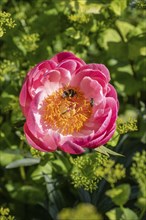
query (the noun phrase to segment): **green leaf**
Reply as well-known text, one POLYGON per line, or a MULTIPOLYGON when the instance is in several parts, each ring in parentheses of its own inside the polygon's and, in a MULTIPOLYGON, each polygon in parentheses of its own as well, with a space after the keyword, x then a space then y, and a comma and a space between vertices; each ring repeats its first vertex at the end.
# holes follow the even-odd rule
MULTIPOLYGON (((97 40, 101 47, 105 48, 107 51, 108 47, 108 42, 113 42, 117 43, 121 41, 121 39, 119 35, 116 30, 110 28, 108 29, 101 33, 101 34, 98 40, 97 40)), ((114 49, 116 49, 115 47, 114 49)))
POLYGON ((109 140, 107 144, 110 146, 115 147, 117 144, 119 140, 120 136, 118 132, 116 130, 113 136, 110 141, 109 140))
POLYGON ((49 162, 45 164, 40 164, 35 168, 31 174, 31 176, 32 180, 36 181, 42 179, 40 178, 44 178, 43 175, 43 173, 47 173, 45 174, 50 175, 52 174, 52 169, 53 169, 50 163, 49 162))
POLYGON ((108 49, 108 55, 111 60, 111 58, 115 59, 115 58, 121 62, 127 62, 128 56, 127 49, 128 51, 128 44, 124 42, 120 41, 121 42, 113 42, 113 40, 112 40, 107 43, 108 49))
POLYGON ((133 37, 128 43, 128 57, 130 60, 134 60, 138 58, 140 56, 145 56, 145 40, 146 36, 145 35, 143 36, 137 37, 133 37))
POLYGON ((64 161, 59 160, 55 160, 52 162, 53 168, 54 170, 55 168, 55 172, 59 172, 58 173, 60 172, 63 173, 67 173, 67 168, 63 162, 64 161))
POLYGON ((116 82, 117 82, 124 86, 124 91, 126 94, 127 95, 133 95, 141 89, 141 86, 145 86, 144 85, 145 82, 138 80, 136 80, 133 76, 128 73, 119 71, 117 70, 116 82), (134 86, 129 86, 131 84, 134 86))
POLYGON ((13 152, 0 151, 0 165, 2 166, 6 166, 8 164, 12 163, 12 161, 15 161, 22 158, 23 157, 19 154, 14 152, 12 153, 13 152))
POLYGON ((106 195, 110 197, 115 204, 119 206, 123 206, 128 200, 131 192, 131 189, 129 184, 123 184, 121 185, 120 185, 110 190, 106 191, 106 195))
POLYGON ((31 166, 37 164, 41 163, 40 162, 40 158, 23 158, 25 159, 17 160, 7 165, 6 168, 9 169, 15 168, 23 166, 31 166))
POLYGON ((122 216, 122 212, 120 208, 116 208, 111 210, 107 212, 106 211, 106 215, 109 219, 110 220, 120 220, 121 216, 122 216))
POLYGON ((26 185, 22 186, 16 186, 15 190, 12 193, 12 198, 16 200, 30 204, 36 204, 37 202, 39 203, 45 199, 45 196, 43 190, 34 186, 26 185))
POLYGON ((140 209, 144 210, 142 209, 146 209, 146 198, 142 197, 141 197, 139 198, 138 199, 136 204, 140 209))
POLYGON ((110 155, 119 156, 123 156, 123 155, 111 150, 111 149, 104 147, 106 146, 102 146, 97 148, 96 147, 95 151, 99 152, 108 156, 110 155))
POLYGON ((127 6, 127 0, 121 0, 123 1, 116 0, 112 0, 110 7, 115 14, 119 16, 121 15, 124 10, 127 6))
POLYGON ((78 39, 80 38, 80 31, 76 31, 73 27, 68 27, 70 28, 66 29, 65 34, 70 37, 77 40, 78 39))
POLYGON ((124 214, 124 218, 122 219, 127 220, 131 220, 129 219, 135 220, 139 220, 139 219, 135 212, 134 213, 131 209, 127 208, 122 208, 123 214, 124 214))
POLYGON ((52 179, 49 175, 46 175, 45 173, 43 174, 46 186, 47 193, 48 197, 48 208, 49 212, 53 219, 56 219, 56 213, 58 213, 60 209, 61 209, 63 205, 64 207, 65 200, 64 202, 64 198, 61 191, 58 188, 57 190, 56 184, 55 186, 56 181, 52 179))
POLYGON ((107 212, 106 215, 109 219, 110 220, 138 220, 138 217, 135 212, 134 213, 131 209, 127 208, 125 208, 119 209, 121 208, 116 208, 114 209, 113 209, 107 212))
POLYGON ((127 37, 128 33, 129 33, 135 29, 135 28, 136 27, 131 24, 127 22, 118 20, 116 21, 116 25, 122 35, 124 40, 127 41, 127 37))

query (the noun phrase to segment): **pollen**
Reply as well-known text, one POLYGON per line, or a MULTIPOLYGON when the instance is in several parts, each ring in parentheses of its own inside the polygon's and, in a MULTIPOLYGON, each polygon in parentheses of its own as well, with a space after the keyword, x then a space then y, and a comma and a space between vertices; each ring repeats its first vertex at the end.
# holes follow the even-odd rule
POLYGON ((45 99, 44 100, 40 109, 40 113, 42 118, 43 124, 47 127, 57 131, 62 134, 65 135, 72 134, 76 132, 78 132, 83 128, 86 121, 91 117, 92 109, 90 102, 84 95, 83 92, 76 88, 64 87, 66 88, 61 88, 57 91, 52 94, 45 99))

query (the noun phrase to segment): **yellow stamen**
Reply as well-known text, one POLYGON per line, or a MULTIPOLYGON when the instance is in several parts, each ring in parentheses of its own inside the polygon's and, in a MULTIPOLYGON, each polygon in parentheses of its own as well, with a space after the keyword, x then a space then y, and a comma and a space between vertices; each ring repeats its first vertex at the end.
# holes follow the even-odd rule
POLYGON ((91 114, 92 108, 90 104, 90 100, 87 100, 84 95, 79 89, 75 88, 69 88, 65 87, 60 89, 49 96, 43 101, 42 106, 40 110, 41 115, 45 125, 50 127, 54 130, 56 130, 63 134, 63 135, 72 134, 75 132, 79 132, 83 127, 85 122, 90 118, 91 114), (69 89, 73 91, 75 91, 75 93, 69 95, 69 89), (66 92, 66 94, 63 93, 66 92))

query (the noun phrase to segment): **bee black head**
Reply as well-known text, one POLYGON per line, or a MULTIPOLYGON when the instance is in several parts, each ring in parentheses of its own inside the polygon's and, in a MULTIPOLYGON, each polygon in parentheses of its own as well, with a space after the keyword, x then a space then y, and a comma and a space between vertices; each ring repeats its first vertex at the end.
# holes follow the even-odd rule
POLYGON ((71 89, 67 89, 69 90, 65 90, 62 95, 63 98, 73 97, 77 94, 75 90, 71 89))

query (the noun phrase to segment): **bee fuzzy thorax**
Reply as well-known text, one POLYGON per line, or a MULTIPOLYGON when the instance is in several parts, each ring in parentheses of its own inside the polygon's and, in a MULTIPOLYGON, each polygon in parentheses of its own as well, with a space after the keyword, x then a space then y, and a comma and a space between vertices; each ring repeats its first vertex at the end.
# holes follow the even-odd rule
POLYGON ((91 97, 90 102, 91 107, 95 106, 94 105, 94 99, 92 98, 91 97))
POLYGON ((78 94, 77 93, 76 91, 72 89, 68 89, 68 90, 63 91, 62 97, 64 98, 73 97, 78 94))

